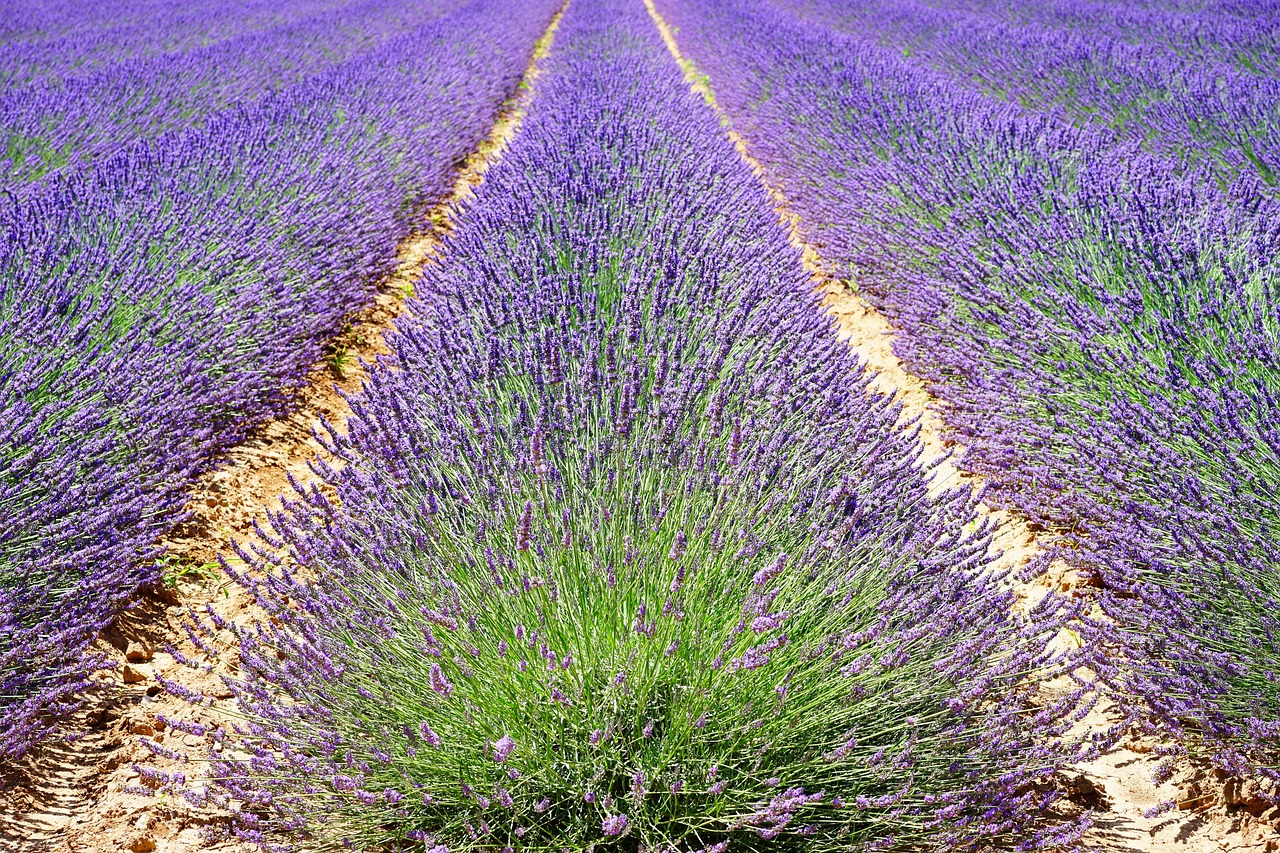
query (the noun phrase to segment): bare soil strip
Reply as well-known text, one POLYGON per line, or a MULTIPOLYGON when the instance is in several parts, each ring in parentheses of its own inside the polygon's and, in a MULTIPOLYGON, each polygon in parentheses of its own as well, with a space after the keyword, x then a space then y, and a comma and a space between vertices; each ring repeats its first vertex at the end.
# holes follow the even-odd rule
MULTIPOLYGON (((1203 853, 1226 850, 1258 852, 1280 850, 1280 839, 1275 824, 1254 819, 1261 803, 1238 797, 1236 803, 1223 804, 1223 782, 1188 768, 1160 787, 1150 783, 1156 763, 1150 743, 1126 743, 1097 759, 1077 766, 1067 779, 1076 798, 1096 810, 1095 826, 1084 842, 1089 850, 1203 853), (1143 813, 1170 799, 1182 803, 1184 808, 1154 818, 1143 813)), ((814 284, 824 295, 823 304, 837 322, 839 333, 876 374, 875 389, 896 396, 904 408, 904 419, 917 422, 924 461, 935 465, 931 487, 936 490, 965 485, 982 487, 983 479, 959 470, 951 458, 963 450, 947 432, 940 402, 932 397, 924 380, 908 372, 891 348, 896 331, 883 316, 842 282, 827 275, 820 248, 804 239, 799 218, 716 101, 708 81, 680 51, 675 36, 651 0, 643 0, 672 57, 684 71, 687 83, 718 115, 730 141, 767 191, 814 284)), ((1033 526, 1025 517, 982 505, 979 510, 998 524, 993 546, 1000 551, 998 567, 1021 567, 1049 550, 1054 533, 1033 526)), ((1079 586, 1075 571, 1056 563, 1039 583, 1018 588, 1028 603, 1040 599, 1053 587, 1066 594, 1079 586)), ((1114 722, 1103 702, 1080 724, 1080 731, 1108 729, 1114 722)), ((1059 640, 1069 644, 1075 638, 1065 633, 1059 640)))
POLYGON ((429 211, 418 232, 401 242, 397 272, 379 284, 373 304, 352 319, 342 334, 328 346, 329 357, 312 371, 291 414, 268 423, 228 453, 226 463, 199 480, 191 490, 190 519, 167 537, 167 583, 148 593, 98 643, 118 663, 115 670, 102 673, 104 689, 68 728, 86 732, 78 741, 46 743, 0 784, 0 853, 186 853, 197 850, 246 850, 250 847, 232 842, 208 843, 202 831, 218 824, 221 818, 175 797, 139 795, 148 783, 135 766, 198 777, 200 767, 155 755, 142 744, 151 738, 169 750, 201 752, 205 739, 166 729, 157 715, 226 725, 232 702, 221 676, 235 671, 235 653, 219 655, 208 673, 179 665, 165 649, 172 648, 194 660, 205 660, 183 633, 189 608, 211 607, 225 619, 246 624, 260 615, 247 596, 221 572, 216 558, 232 554, 232 543, 259 542, 253 522, 265 525, 267 511, 280 508, 280 495, 293 492, 289 477, 305 485, 317 481, 308 465, 318 458, 335 463, 313 435, 323 419, 341 431, 352 412, 340 393, 358 392, 372 362, 389 351, 384 338, 405 308, 405 299, 491 167, 519 130, 531 93, 564 11, 563 5, 537 43, 517 91, 503 106, 490 134, 460 167, 451 194, 429 211), (198 711, 162 691, 160 677, 215 698, 212 706, 198 711))

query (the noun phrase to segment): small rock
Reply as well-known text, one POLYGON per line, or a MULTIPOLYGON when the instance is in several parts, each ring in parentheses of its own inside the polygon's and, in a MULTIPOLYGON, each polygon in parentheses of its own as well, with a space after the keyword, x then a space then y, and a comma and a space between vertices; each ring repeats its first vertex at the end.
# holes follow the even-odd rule
POLYGON ((122 669, 123 680, 125 684, 132 684, 145 681, 147 677, 142 671, 132 666, 126 664, 122 669))
POLYGON ((140 641, 131 641, 128 645, 125 654, 126 660, 134 663, 150 661, 153 656, 153 648, 147 643, 140 641))
POLYGON ((129 727, 129 733, 137 735, 146 736, 153 735, 156 730, 154 725, 150 721, 143 719, 130 720, 129 727))
POLYGON ((86 717, 86 721, 92 726, 97 726, 109 723, 119 718, 119 711, 110 706, 106 706, 90 711, 86 717))
POLYGON ((153 838, 148 835, 144 835, 131 842, 128 849, 134 853, 151 853, 156 850, 156 844, 153 838))

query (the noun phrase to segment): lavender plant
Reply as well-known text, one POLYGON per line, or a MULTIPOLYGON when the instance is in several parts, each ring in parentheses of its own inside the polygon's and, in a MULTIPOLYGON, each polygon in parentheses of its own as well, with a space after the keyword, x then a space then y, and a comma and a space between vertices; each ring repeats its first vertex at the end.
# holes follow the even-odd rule
POLYGON ((269 848, 576 849, 964 849, 1053 847, 1078 835, 1080 821, 1048 822, 1054 795, 1038 787, 1063 757, 1047 744, 1077 697, 1036 705, 1031 676, 1052 672, 1053 602, 1028 619, 1014 615, 1012 589, 990 569, 989 536, 966 489, 933 494, 900 403, 871 391, 869 376, 835 333, 760 186, 723 136, 716 117, 685 87, 640 3, 570 4, 522 127, 422 282, 385 361, 354 400, 349 433, 330 437, 344 467, 322 470, 338 499, 303 486, 244 557, 253 570, 237 576, 272 618, 249 628, 208 616, 206 633, 236 632, 241 678, 229 680, 243 718, 232 731, 174 722, 212 741, 207 779, 151 773, 196 801, 238 807, 236 833, 269 848))
POLYGON ((141 586, 157 581, 154 542, 179 519, 185 486, 255 424, 290 405, 290 393, 322 357, 323 345, 372 294, 373 282, 394 267, 397 240, 413 227, 414 215, 449 192, 455 163, 485 138, 501 102, 514 91, 537 37, 550 19, 553 5, 479 1, 442 20, 402 34, 374 54, 217 118, 208 128, 161 135, 85 170, 52 177, 19 198, 8 196, 0 206, 0 651, 0 759, 23 754, 76 705, 98 661, 85 654, 91 640, 141 586))
MULTIPOLYGON (((1034 101, 1015 105, 977 90, 872 37, 853 37, 762 3, 728 1, 698 5, 661 2, 695 63, 709 75, 718 99, 790 200, 836 276, 848 277, 904 331, 895 348, 946 403, 949 423, 970 449, 964 463, 996 484, 994 499, 1019 508, 1060 535, 1060 555, 1107 586, 1099 599, 1110 620, 1092 625, 1093 664, 1138 723, 1182 738, 1182 745, 1233 771, 1275 774, 1279 765, 1275 580, 1280 564, 1280 433, 1276 251, 1280 211, 1264 175, 1243 170, 1225 186, 1209 149, 1200 161, 1145 150, 1144 144, 1095 126, 1078 126, 1034 101)), ((1222 135, 1242 131, 1231 111, 1212 113, 1222 135)))

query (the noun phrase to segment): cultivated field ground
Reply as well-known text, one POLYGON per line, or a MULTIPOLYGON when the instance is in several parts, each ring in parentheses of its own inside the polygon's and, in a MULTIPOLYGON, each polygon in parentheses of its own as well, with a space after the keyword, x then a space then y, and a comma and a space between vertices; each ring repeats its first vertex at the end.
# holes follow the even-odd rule
POLYGON ((17 0, 0 7, 0 852, 31 853, 678 851, 1280 851, 1280 4, 1258 0, 114 0, 95 4, 17 0))

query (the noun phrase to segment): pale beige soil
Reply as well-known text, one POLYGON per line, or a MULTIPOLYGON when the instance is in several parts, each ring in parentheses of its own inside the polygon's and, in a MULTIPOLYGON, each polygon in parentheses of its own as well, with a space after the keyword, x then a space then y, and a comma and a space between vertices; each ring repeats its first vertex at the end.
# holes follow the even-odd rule
MULTIPOLYGON (((1094 810, 1095 824, 1083 843, 1087 849, 1126 853, 1140 851, 1203 853, 1226 850, 1253 853, 1280 850, 1280 809, 1268 808, 1250 783, 1223 779, 1202 768, 1180 767, 1172 780, 1159 786, 1151 783, 1158 760, 1151 755, 1152 743, 1127 741, 1098 759, 1078 764, 1065 776, 1076 797, 1094 810), (1171 800, 1181 807, 1153 818, 1143 813, 1171 800)), ((684 69, 687 82, 716 111, 729 139, 765 188, 815 284, 824 295, 823 304, 836 321, 839 333, 876 375, 874 388, 901 400, 904 419, 918 422, 924 461, 935 463, 932 488, 981 487, 982 479, 960 470, 951 459, 963 451, 946 428, 941 406, 920 378, 908 372, 891 348, 896 332, 887 320, 843 282, 827 275, 821 248, 805 239, 801 220, 719 106, 707 79, 681 54, 676 38, 651 1, 643 0, 674 59, 684 69)), ((1054 533, 1035 527, 1016 514, 980 505, 980 511, 999 525, 992 545, 1000 554, 995 564, 1004 568, 1024 566, 1048 550, 1054 533)), ((1067 594, 1088 594, 1075 572, 1057 562, 1032 584, 1019 584, 1019 594, 1030 604, 1053 590, 1067 594)), ((1108 730, 1118 721, 1112 706, 1104 700, 1077 726, 1075 733, 1108 730)), ((1064 645, 1078 641, 1066 631, 1057 640, 1064 645)))
POLYGON ((389 352, 383 338, 404 310, 404 301, 487 171, 519 129, 532 87, 563 12, 563 6, 539 41, 517 92, 503 107, 489 135, 460 168, 452 193, 425 217, 420 230, 400 244, 398 271, 379 285, 373 304, 358 315, 329 347, 331 356, 313 370, 289 415, 265 424, 192 488, 188 508, 193 517, 165 539, 174 584, 150 591, 97 644, 118 666, 102 674, 103 691, 67 727, 86 734, 74 741, 46 743, 17 768, 7 770, 0 796, 0 853, 188 853, 196 850, 249 851, 249 845, 206 841, 204 830, 219 828, 224 816, 171 795, 141 796, 132 789, 149 786, 135 767, 186 773, 189 780, 198 780, 201 766, 154 755, 142 744, 147 738, 196 757, 206 754, 205 738, 167 730, 156 715, 225 726, 233 719, 231 696, 221 677, 235 674, 237 659, 232 647, 210 662, 187 639, 183 628, 190 608, 210 606, 226 619, 246 625, 262 615, 239 587, 229 581, 215 563, 219 555, 232 556, 232 542, 262 544, 252 528, 255 520, 267 527, 267 511, 280 508, 280 495, 292 492, 289 475, 305 486, 317 482, 308 465, 318 458, 336 464, 313 435, 323 419, 341 432, 352 411, 339 392, 357 392, 367 374, 366 364, 389 352), (197 709, 163 691, 158 676, 214 698, 211 706, 197 709), (165 649, 173 647, 186 657, 212 664, 209 673, 180 665, 165 649))

